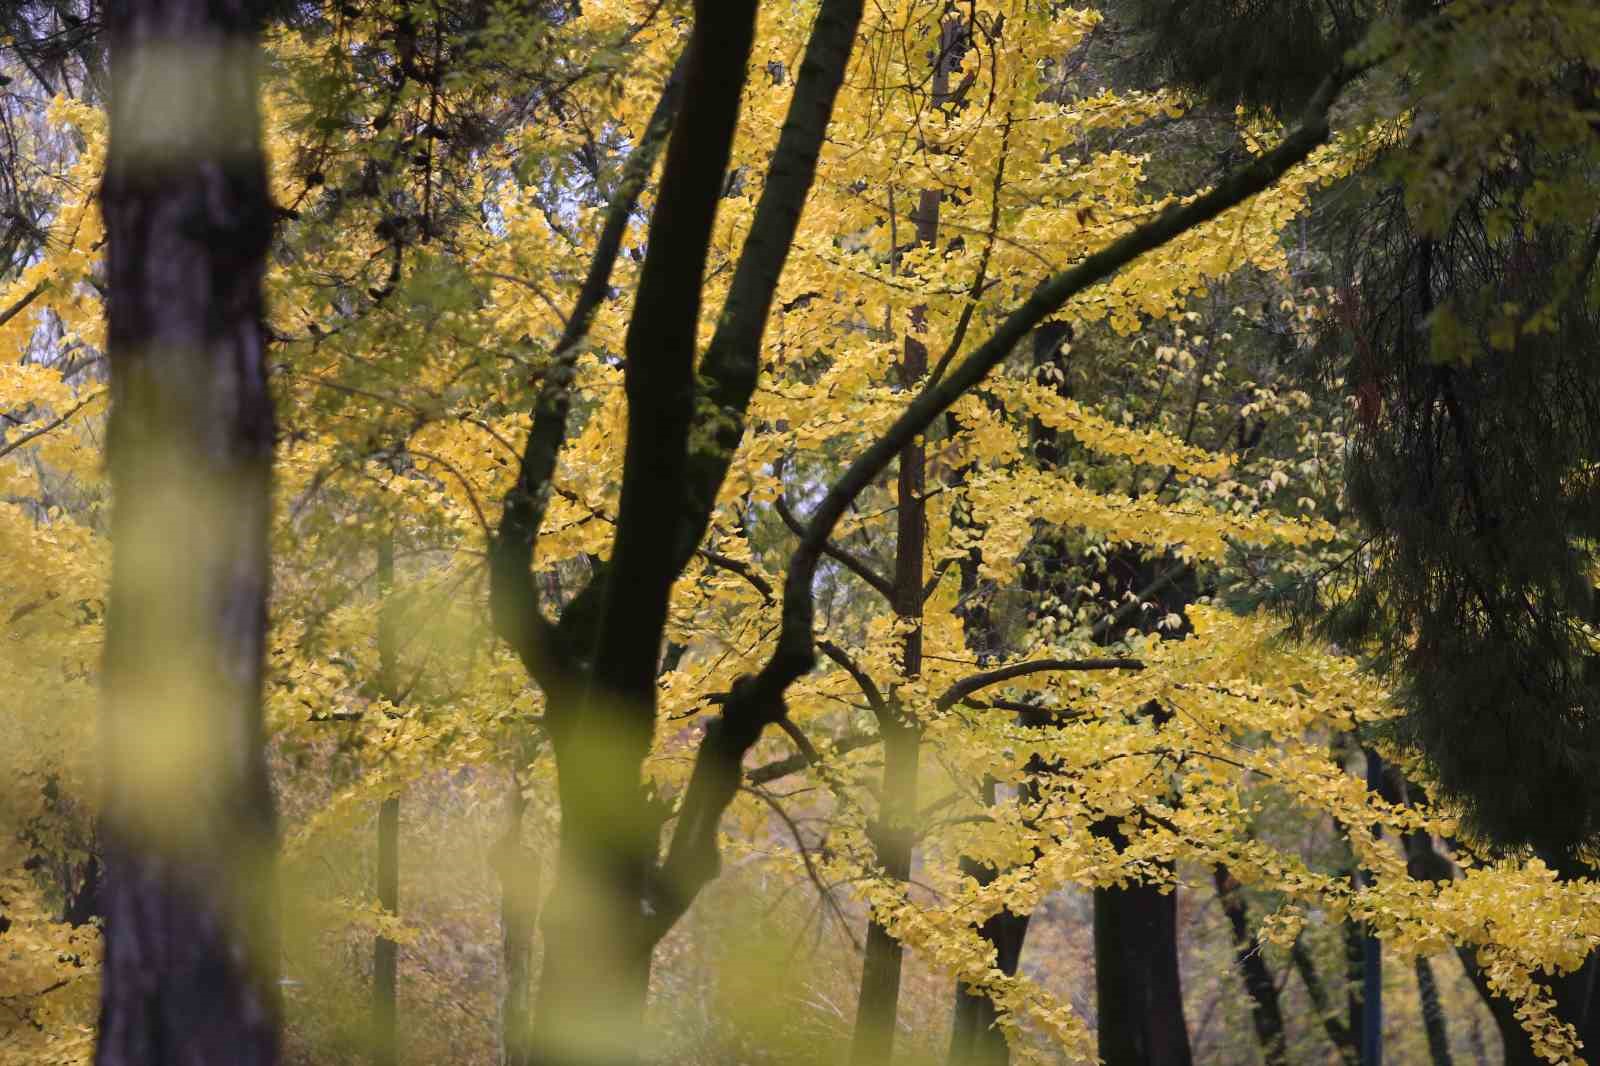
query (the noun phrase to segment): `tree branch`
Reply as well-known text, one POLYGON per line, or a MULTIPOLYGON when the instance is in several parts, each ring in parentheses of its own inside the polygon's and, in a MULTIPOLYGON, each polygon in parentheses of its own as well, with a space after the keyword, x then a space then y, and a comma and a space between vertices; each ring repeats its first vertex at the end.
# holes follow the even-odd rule
MULTIPOLYGON (((1320 86, 1300 126, 1279 145, 1190 202, 1175 205, 1069 270, 1044 282, 989 338, 945 377, 924 389, 890 428, 861 455, 832 486, 810 520, 789 563, 784 589, 782 626, 776 648, 757 676, 738 679, 722 714, 709 723, 696 760, 673 840, 650 901, 651 927, 658 937, 670 929, 700 888, 718 873, 717 826, 740 783, 742 758, 767 725, 781 720, 787 687, 814 667, 816 658, 812 585, 817 565, 836 525, 857 494, 883 474, 889 463, 955 401, 984 378, 1040 322, 1081 292, 1103 281, 1140 256, 1264 190, 1328 138, 1328 111, 1351 72, 1342 72, 1320 86)), ((825 0, 806 57, 810 65, 825 19, 834 9, 859 8, 855 0, 825 0)), ((714 456, 715 468, 723 471, 731 460, 731 445, 727 456, 714 456)))
POLYGON ((775 697, 814 666, 812 581, 825 543, 849 505, 863 489, 878 478, 904 446, 926 430, 934 420, 999 364, 1037 325, 1083 291, 1101 283, 1144 254, 1221 214, 1270 186, 1328 139, 1328 113, 1342 86, 1356 71, 1343 69, 1327 79, 1317 91, 1299 127, 1274 148, 1219 182, 1212 190, 1185 203, 1171 205, 1155 218, 1087 257, 1076 266, 1045 281, 988 338, 945 377, 925 389, 882 436, 860 455, 834 484, 812 516, 806 532, 790 563, 784 589, 784 621, 777 647, 759 676, 762 689, 775 697))
MULTIPOLYGON (((815 760, 802 754, 773 761, 751 769, 744 776, 751 785, 762 785, 789 775, 814 764, 815 760)), ((833 753, 841 755, 861 748, 873 746, 881 742, 881 735, 874 731, 870 733, 850 733, 833 744, 833 753)))
POLYGON ((696 553, 711 564, 741 577, 761 594, 764 602, 769 605, 775 603, 773 587, 770 582, 747 563, 701 547, 696 553))
MULTIPOLYGON (((762 341, 778 281, 792 245, 861 18, 863 0, 823 0, 797 75, 795 91, 715 331, 698 368, 699 392, 695 402, 693 440, 680 500, 662 514, 677 514, 673 545, 675 573, 681 573, 705 534, 720 489, 743 434, 747 407, 758 377, 762 341)), ((607 566, 568 606, 562 621, 563 632, 581 633, 603 616, 598 602, 607 566)))
POLYGON ((34 302, 44 292, 45 286, 42 282, 37 284, 9 307, 0 312, 0 327, 2 327, 34 302))
POLYGON ((16 439, 0 445, 0 459, 64 424, 85 407, 105 394, 103 389, 83 399, 52 420, 20 436, 16 439))
MULTIPOLYGON (((838 563, 891 602, 894 597, 894 588, 890 581, 871 567, 865 560, 830 540, 821 547, 822 554, 838 563)), ((781 492, 775 500, 775 508, 779 516, 795 535, 803 538, 806 533, 805 527, 789 507, 781 492)))
POLYGON ((818 641, 818 649, 847 672, 860 688, 874 713, 882 715, 888 711, 888 703, 869 674, 860 668, 842 648, 828 640, 818 641))
POLYGON ((1072 660, 1045 659, 1012 664, 968 677, 950 686, 937 702, 938 710, 945 710, 984 688, 1036 673, 1061 671, 1144 670, 1144 662, 1123 658, 1072 660))
POLYGON ((641 140, 626 160, 622 177, 609 203, 598 244, 592 256, 585 280, 551 356, 551 364, 534 405, 533 424, 522 454, 517 481, 506 497, 497 534, 491 539, 489 557, 491 614, 498 634, 509 643, 535 678, 544 676, 550 668, 549 647, 554 630, 540 609, 538 591, 530 572, 534 548, 542 524, 557 459, 564 441, 578 354, 592 318, 608 291, 611 274, 630 218, 674 120, 681 95, 685 58, 681 56, 658 100, 641 140))

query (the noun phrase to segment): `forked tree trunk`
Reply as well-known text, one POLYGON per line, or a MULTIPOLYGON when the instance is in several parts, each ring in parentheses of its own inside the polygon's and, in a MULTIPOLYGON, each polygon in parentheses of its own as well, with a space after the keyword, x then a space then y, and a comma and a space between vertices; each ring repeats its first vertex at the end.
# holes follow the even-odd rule
POLYGON ((274 816, 264 756, 260 704, 268 580, 269 481, 275 430, 265 368, 260 281, 272 228, 257 110, 256 9, 245 0, 122 0, 104 7, 111 65, 109 158, 100 198, 106 230, 112 410, 107 452, 115 502, 103 728, 106 849, 105 945, 97 1062, 102 1066, 153 1066, 222 1063, 267 1066, 278 1059, 277 943, 272 915, 274 816))

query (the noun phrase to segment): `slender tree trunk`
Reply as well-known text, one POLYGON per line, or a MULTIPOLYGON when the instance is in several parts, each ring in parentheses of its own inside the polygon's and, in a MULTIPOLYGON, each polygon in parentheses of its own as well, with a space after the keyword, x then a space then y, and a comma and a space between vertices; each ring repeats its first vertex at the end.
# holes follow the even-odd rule
POLYGON ((1212 873, 1218 898, 1228 921, 1235 948, 1235 961, 1251 1000, 1253 1024, 1266 1066, 1283 1066, 1288 1060, 1283 1018, 1276 983, 1261 950, 1261 944, 1250 927, 1247 907, 1239 884, 1225 866, 1217 866, 1212 873))
MULTIPOLYGON (((880 715, 879 726, 884 745, 883 793, 875 840, 878 860, 885 876, 901 883, 909 881, 914 847, 921 728, 892 701, 887 713, 880 715)), ((895 568, 893 580, 896 616, 911 626, 902 646, 902 675, 910 681, 921 672, 922 644, 921 620, 925 529, 925 445, 920 438, 901 450, 897 480, 898 498, 895 568)), ((887 1062, 892 1054, 904 948, 876 918, 869 921, 851 1060, 858 1066, 887 1062)), ((905 338, 900 373, 904 388, 909 394, 927 371, 927 348, 917 334, 925 328, 925 308, 913 311, 913 332, 905 338)), ((916 222, 919 244, 937 241, 939 193, 923 193, 916 222)))
MULTIPOLYGON (((952 1034, 948 1058, 949 1066, 1006 1066, 1010 1061, 1009 1043, 997 1025, 998 1009, 986 992, 958 982, 952 1019, 952 1034)), ((1016 974, 1031 916, 1003 910, 984 921, 978 932, 996 950, 996 968, 1009 977, 1016 974)), ((983 886, 992 884, 999 874, 994 867, 962 857, 962 871, 983 886)), ((995 801, 995 782, 987 781, 984 789, 986 803, 992 806, 995 801)))
MULTIPOLYGON (((395 1066, 398 1060, 397 1023, 397 943, 379 935, 374 944, 372 1031, 372 1060, 375 1066, 395 1066)), ((394 541, 392 531, 386 531, 380 539, 378 548, 377 577, 379 604, 379 692, 385 698, 394 702, 398 697, 397 672, 397 630, 392 599, 394 572, 394 541)), ((390 915, 397 915, 399 881, 398 852, 399 796, 392 794, 381 802, 378 816, 376 889, 379 905, 390 915)))
POLYGON ((111 64, 109 156, 100 198, 107 236, 108 342, 113 401, 107 456, 114 495, 112 580, 107 624, 103 729, 106 850, 105 931, 97 1062, 102 1066, 153 1066, 222 1063, 267 1066, 278 1059, 277 938, 273 919, 275 822, 264 754, 260 704, 268 582, 269 483, 275 431, 262 334, 261 277, 272 228, 257 110, 257 10, 244 0, 123 0, 104 9, 111 64))
POLYGON ((1414 969, 1417 982, 1421 1012, 1427 1037, 1431 1060, 1434 1066, 1453 1066, 1449 1043, 1445 1013, 1431 965, 1426 957, 1417 955, 1414 959, 1414 969))
MULTIPOLYGON (((377 1066, 394 1066, 398 1058, 397 1029, 397 943, 379 935, 374 942, 372 1061, 377 1066)), ((377 894, 380 906, 390 915, 398 914, 398 842, 399 798, 392 795, 381 802, 378 818, 377 894)))
POLYGON ((1530 1037, 1515 1014, 1516 1004, 1509 998, 1495 994, 1489 986, 1487 976, 1478 965, 1470 950, 1458 947, 1457 954, 1464 969, 1494 1020, 1501 1037, 1503 1066, 1533 1066, 1545 1062, 1534 1049, 1530 1037))
POLYGON ((504 984, 500 1015, 501 1066, 531 1066, 533 1059, 531 1020, 533 959, 532 951, 538 911, 539 869, 535 855, 522 844, 526 801, 523 795, 519 765, 512 768, 507 796, 507 825, 494 855, 494 865, 501 884, 501 925, 504 984))
MULTIPOLYGON (((1094 892, 1094 929, 1099 1055, 1105 1066, 1189 1066, 1192 1059, 1183 1007, 1176 946, 1176 894, 1147 884, 1134 884, 1124 888, 1097 888, 1094 892)), ((1121 843, 1120 835, 1113 825, 1101 823, 1095 831, 1121 843)))
MULTIPOLYGON (((909 880, 914 846, 921 729, 892 702, 878 722, 884 745, 883 793, 876 842, 877 859, 886 877, 903 883, 909 880)), ((926 506, 926 461, 924 440, 917 438, 901 449, 898 460, 898 496, 893 608, 900 619, 911 624, 903 645, 902 675, 909 680, 920 676, 922 649, 921 619, 926 506)), ((888 1062, 892 1057, 904 948, 875 918, 869 920, 850 1062, 858 1066, 888 1062)), ((928 350, 921 336, 926 330, 926 307, 920 305, 911 312, 911 326, 904 341, 899 377, 908 396, 928 371, 928 350)), ((914 219, 917 244, 932 245, 938 241, 941 194, 938 190, 923 190, 914 219)), ((941 55, 934 57, 933 96, 936 106, 947 98, 949 64, 944 43, 951 30, 941 30, 941 55)))
MULTIPOLYGON (((1362 938, 1361 951, 1361 1009, 1359 1030, 1362 1066, 1381 1066, 1383 1057, 1382 942, 1368 930, 1362 938)), ((1383 792, 1385 775, 1382 760, 1374 751, 1364 750, 1368 791, 1383 792)), ((1354 876, 1361 886, 1371 886, 1371 876, 1358 871, 1354 876)), ((1375 826, 1372 831, 1375 838, 1381 834, 1381 830, 1375 826)))
POLYGON ((1298 938, 1291 947, 1291 961, 1299 975, 1326 1034, 1344 1066, 1356 1066, 1359 1054, 1354 1033, 1339 1015, 1319 975, 1309 949, 1298 938))

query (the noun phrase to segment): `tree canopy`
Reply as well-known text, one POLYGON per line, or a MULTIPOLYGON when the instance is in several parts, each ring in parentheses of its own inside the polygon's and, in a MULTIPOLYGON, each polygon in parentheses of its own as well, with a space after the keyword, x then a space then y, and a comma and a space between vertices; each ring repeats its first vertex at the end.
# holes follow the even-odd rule
POLYGON ((0 16, 0 470, 7 709, 0 879, 0 1062, 615 1062, 644 1060, 1254 1063, 1481 1061, 1578 1062, 1600 1036, 1595 704, 1596 106, 1600 19, 1587 2, 1330 3, 676 2, 29 0, 0 16))

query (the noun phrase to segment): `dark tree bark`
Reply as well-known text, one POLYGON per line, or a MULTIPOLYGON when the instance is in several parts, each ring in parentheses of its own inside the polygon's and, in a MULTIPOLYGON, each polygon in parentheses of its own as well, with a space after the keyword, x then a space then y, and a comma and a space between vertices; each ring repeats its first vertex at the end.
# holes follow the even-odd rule
POLYGON ((1321 979, 1309 950, 1301 940, 1297 939, 1291 948, 1291 960, 1300 977, 1325 1032, 1344 1066, 1356 1066, 1359 1053, 1355 1036, 1346 1021, 1340 1017, 1321 979))
POLYGON ((112 576, 105 667, 106 929, 97 1063, 104 1066, 216 1063, 267 1066, 278 1056, 277 944, 272 913, 273 808, 263 750, 260 697, 268 584, 269 484, 275 431, 263 349, 261 278, 272 225, 257 113, 256 8, 246 0, 124 0, 105 9, 111 67, 109 158, 100 197, 106 228, 112 409, 107 458, 115 497, 112 576))
MULTIPOLYGON (((891 699, 877 719, 884 746, 882 802, 873 840, 884 876, 904 884, 910 877, 914 847, 921 730, 891 699)), ((924 442, 919 436, 902 449, 898 458, 895 566, 892 587, 895 615, 911 626, 902 645, 902 675, 909 680, 921 672, 923 583, 926 510, 926 459, 924 442)), ((858 1066, 887 1062, 892 1055, 904 952, 903 946, 875 919, 869 920, 851 1059, 858 1066)), ((901 384, 909 393, 928 370, 928 349, 919 335, 925 331, 926 308, 920 306, 912 310, 911 331, 905 336, 900 369, 901 384)), ((932 244, 938 239, 940 193, 923 192, 915 219, 918 244, 932 244)), ((942 62, 933 77, 936 102, 947 90, 948 77, 942 62)))
POLYGON ((1501 1037, 1503 1066, 1535 1066, 1545 1061, 1534 1049, 1530 1038, 1515 1014, 1516 1005, 1511 999, 1495 994, 1489 985, 1487 976, 1477 962, 1472 952, 1459 947, 1457 953, 1465 972, 1493 1017, 1501 1037))
POLYGON ((1446 1017, 1430 962, 1426 957, 1418 956, 1414 958, 1414 971, 1417 982, 1421 1012, 1433 1066, 1454 1066, 1450 1050, 1446 1017))
MULTIPOLYGON (((955 994, 951 1040, 948 1058, 949 1066, 1006 1066, 1010 1061, 1010 1048, 1004 1034, 996 1025, 999 1013, 995 1003, 985 991, 958 982, 955 994)), ((997 969, 1008 976, 1015 976, 1031 918, 1030 914, 1017 914, 1005 909, 989 917, 978 929, 980 936, 994 947, 997 969)), ((997 868, 963 857, 961 863, 962 871, 983 886, 991 885, 999 875, 997 868)), ((994 781, 985 781, 984 799, 991 807, 997 798, 994 781)), ((1043 726, 1045 722, 1043 714, 1025 719, 1025 724, 1043 726)), ((1030 788, 1030 798, 1036 798, 1038 790, 1030 788)))
MULTIPOLYGON (((1359 1025, 1352 1028, 1360 1033, 1361 1066, 1381 1066, 1383 1055, 1382 942, 1367 929, 1361 941, 1361 999, 1359 1025)), ((1366 750, 1365 755, 1368 790, 1376 792, 1383 790, 1384 771, 1381 759, 1374 751, 1366 750)), ((1371 875, 1359 871, 1354 875, 1359 885, 1371 885, 1371 875)), ((1376 836, 1382 832, 1375 826, 1372 833, 1376 836)))
POLYGON ((1250 926, 1248 911, 1240 884, 1224 866, 1217 866, 1212 873, 1218 898, 1228 922, 1235 949, 1235 961, 1250 997, 1254 1029, 1267 1066, 1283 1066, 1287 1061, 1286 1037, 1276 982, 1262 954, 1262 946, 1250 926))
MULTIPOLYGON (((1122 888, 1096 888, 1093 897, 1099 1056, 1106 1066, 1188 1066, 1192 1059, 1184 1013, 1176 947, 1176 892, 1162 892, 1155 886, 1141 883, 1122 888)), ((1122 844, 1121 835, 1114 826, 1102 821, 1095 832, 1122 844)))
POLYGON ((711 16, 705 3, 697 3, 685 74, 684 95, 691 103, 672 131, 626 344, 625 388, 629 410, 616 538, 599 597, 601 625, 582 637, 561 669, 568 677, 546 688, 548 723, 557 761, 561 819, 559 863, 543 920, 545 958, 535 1009, 534 1037, 539 1056, 548 1061, 612 1063, 627 1059, 642 1030, 655 916, 646 901, 656 861, 660 820, 643 789, 642 768, 654 732, 656 674, 674 569, 674 542, 660 534, 660 516, 675 513, 684 481, 695 402, 694 359, 701 284, 714 219, 737 119, 747 60, 753 42, 755 3, 748 0, 711 16))
MULTIPOLYGON (((398 1060, 397 1025, 397 942, 379 935, 374 941, 374 960, 371 1058, 375 1066, 393 1066, 398 1060)), ((398 914, 399 867, 398 860, 398 833, 400 802, 398 796, 390 796, 381 802, 378 815, 377 894, 379 904, 388 915, 398 914)))
MULTIPOLYGON (((558 763, 562 817, 559 869, 543 921, 545 957, 532 1038, 539 1061, 622 1061, 638 1037, 651 952, 717 867, 716 824, 737 788, 742 755, 783 710, 764 698, 747 714, 749 688, 739 688, 705 734, 666 857, 656 862, 662 810, 641 788, 640 767, 653 730, 655 676, 670 585, 693 556, 740 438, 759 367, 760 346, 775 290, 811 181, 861 14, 861 0, 825 0, 801 65, 793 100, 713 338, 699 367, 697 398, 693 343, 707 243, 725 169, 753 30, 754 2, 741 2, 734 11, 697 4, 695 29, 681 69, 685 114, 672 133, 627 346, 630 419, 617 537, 612 556, 553 624, 544 619, 528 569, 568 411, 572 354, 603 294, 628 214, 648 173, 648 155, 629 167, 548 383, 536 406, 534 426, 491 553, 492 605, 497 627, 546 691, 550 732, 558 763), (661 536, 661 517, 679 514, 679 536, 661 536)), ((658 143, 667 122, 654 122, 644 144, 658 143)))

